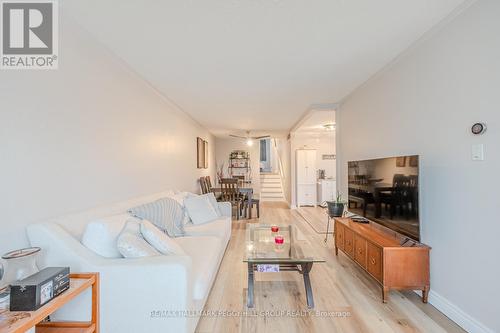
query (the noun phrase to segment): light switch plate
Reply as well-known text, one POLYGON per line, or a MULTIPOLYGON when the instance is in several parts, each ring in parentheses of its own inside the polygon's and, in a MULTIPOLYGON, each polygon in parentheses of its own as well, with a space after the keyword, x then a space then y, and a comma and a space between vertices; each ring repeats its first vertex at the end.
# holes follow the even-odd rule
POLYGON ((475 161, 483 161, 484 159, 484 145, 482 144, 476 144, 472 145, 472 160, 475 161))

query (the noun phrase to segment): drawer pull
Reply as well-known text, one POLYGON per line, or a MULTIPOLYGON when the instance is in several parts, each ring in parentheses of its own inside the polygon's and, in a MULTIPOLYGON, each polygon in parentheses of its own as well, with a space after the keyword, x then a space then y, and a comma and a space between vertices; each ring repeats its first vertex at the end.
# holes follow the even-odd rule
POLYGON ((373 266, 374 264, 375 266, 376 262, 375 258, 371 258, 371 262, 373 266))
POLYGON ((358 248, 358 253, 360 254, 364 253, 363 252, 361 248, 358 248))

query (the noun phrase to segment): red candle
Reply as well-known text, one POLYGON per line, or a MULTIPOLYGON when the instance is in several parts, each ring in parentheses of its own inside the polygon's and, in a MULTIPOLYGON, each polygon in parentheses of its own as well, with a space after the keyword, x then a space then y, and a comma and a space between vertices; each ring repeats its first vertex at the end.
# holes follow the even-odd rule
POLYGON ((275 243, 278 244, 283 244, 284 242, 284 237, 280 235, 279 235, 275 237, 275 243))
POLYGON ((271 226, 271 231, 274 232, 278 232, 279 231, 279 227, 277 226, 271 226))

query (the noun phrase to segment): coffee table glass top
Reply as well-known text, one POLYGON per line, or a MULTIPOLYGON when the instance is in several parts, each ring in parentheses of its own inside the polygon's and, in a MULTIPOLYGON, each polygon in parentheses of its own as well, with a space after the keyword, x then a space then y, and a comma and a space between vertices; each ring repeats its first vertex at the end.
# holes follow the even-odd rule
POLYGON ((271 231, 271 225, 261 224, 247 224, 244 262, 269 263, 290 263, 313 262, 324 262, 324 259, 317 257, 312 250, 312 248, 308 242, 296 227, 292 225, 278 225, 279 230, 276 232, 271 231), (275 241, 276 236, 283 236, 283 244, 277 244, 275 241))

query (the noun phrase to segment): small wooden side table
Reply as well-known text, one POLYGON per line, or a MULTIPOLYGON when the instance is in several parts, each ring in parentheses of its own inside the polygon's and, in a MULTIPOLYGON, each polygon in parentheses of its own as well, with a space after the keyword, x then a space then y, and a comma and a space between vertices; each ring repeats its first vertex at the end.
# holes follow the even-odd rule
POLYGON ((70 288, 60 295, 46 304, 36 311, 26 312, 11 312, 7 310, 0 310, 0 333, 22 333, 36 326, 36 333, 99 333, 99 273, 79 273, 77 274, 70 274, 70 288), (90 322, 44 322, 43 320, 89 288, 92 290, 92 310, 90 322))

